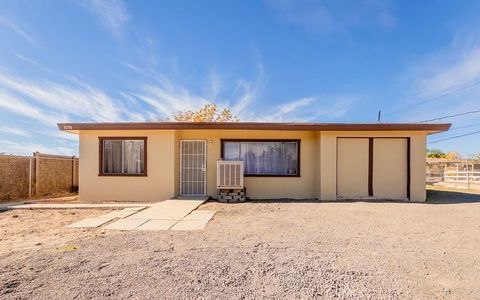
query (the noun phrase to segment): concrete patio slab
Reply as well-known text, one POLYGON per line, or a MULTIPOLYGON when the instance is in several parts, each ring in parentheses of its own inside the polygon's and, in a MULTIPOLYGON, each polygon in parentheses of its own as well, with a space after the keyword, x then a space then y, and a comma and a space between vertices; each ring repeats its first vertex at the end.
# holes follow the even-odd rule
POLYGON ((149 220, 149 221, 136 228, 136 230, 153 230, 151 231, 158 230, 167 230, 171 228, 178 221, 174 220, 149 220))
POLYGON ((107 214, 100 216, 106 218, 110 217, 117 218, 124 218, 132 215, 138 212, 138 210, 136 209, 127 209, 129 208, 118 211, 113 211, 107 214))
POLYGON ((192 207, 197 207, 205 202, 204 200, 182 200, 174 199, 170 199, 156 204, 157 205, 163 205, 167 206, 172 205, 176 207, 189 207, 194 206, 192 207))
POLYGON ((167 220, 179 220, 181 219, 192 211, 194 209, 190 209, 176 210, 168 208, 165 208, 161 210, 156 210, 141 212, 131 216, 131 218, 135 218, 140 219, 144 218, 148 219, 167 220))
POLYGON ((215 213, 214 211, 193 211, 199 206, 207 200, 190 198, 188 199, 171 199, 149 205, 141 204, 120 204, 118 203, 112 204, 38 204, 22 205, 22 208, 124 208, 121 210, 113 211, 96 218, 89 218, 69 225, 66 227, 98 227, 117 218, 120 218, 104 227, 105 229, 124 230, 166 230, 170 229, 179 230, 202 230, 215 213))
POLYGON ((121 219, 106 226, 105 229, 122 230, 133 230, 150 220, 146 219, 140 219, 124 218, 126 219, 121 219))
POLYGON ((172 227, 171 230, 200 230, 204 229, 206 225, 214 215, 217 212, 213 211, 200 211, 193 211, 188 215, 186 216, 172 227))
POLYGON ((137 207, 129 207, 122 209, 126 211, 128 210, 129 211, 139 211, 144 209, 148 206, 141 206, 137 207))
POLYGON ((206 225, 208 221, 202 220, 181 220, 173 226, 170 230, 176 230, 180 231, 181 230, 185 231, 198 230, 203 230, 206 225))
POLYGON ((95 228, 100 226, 116 218, 114 217, 92 217, 94 218, 90 218, 84 219, 75 223, 65 226, 67 228, 95 228))
POLYGON ((196 211, 192 211, 189 215, 185 216, 182 220, 192 220, 205 221, 207 222, 215 215, 216 211, 209 211, 203 210, 205 211, 199 210, 194 210, 196 211))
POLYGON ((155 204, 148 208, 140 212, 129 217, 129 218, 142 219, 167 220, 180 220, 191 212, 204 202, 204 200, 186 200, 170 199, 165 201, 155 204))

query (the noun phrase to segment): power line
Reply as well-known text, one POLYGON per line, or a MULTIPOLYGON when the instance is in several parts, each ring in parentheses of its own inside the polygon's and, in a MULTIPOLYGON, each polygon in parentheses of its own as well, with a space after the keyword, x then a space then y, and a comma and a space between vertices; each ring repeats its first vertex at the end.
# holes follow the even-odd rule
POLYGON ((480 134, 480 131, 474 131, 476 132, 466 133, 468 134, 459 135, 443 139, 433 141, 428 143, 429 144, 433 144, 448 140, 455 139, 459 138, 476 134, 480 134))
POLYGON ((454 131, 461 129, 472 127, 480 126, 480 123, 473 123, 475 124, 470 124, 462 126, 457 126, 449 129, 449 132, 454 131))
POLYGON ((457 114, 446 116, 436 118, 432 119, 424 120, 416 122, 414 123, 422 123, 435 121, 450 118, 467 115, 470 114, 479 113, 480 111, 480 110, 476 110, 474 111, 470 111, 457 114))
POLYGON ((458 129, 461 129, 459 128, 455 128, 453 129, 449 129, 448 131, 444 131, 437 134, 442 136, 438 137, 441 138, 439 137, 444 138, 448 138, 453 137, 459 134, 464 134, 462 133, 455 133, 451 134, 451 131, 458 129), (447 133, 446 134, 446 135, 443 134, 447 133))
POLYGON ((467 89, 480 85, 480 81, 477 81, 470 85, 465 86, 457 89, 448 91, 444 93, 430 98, 426 98, 422 100, 418 101, 420 102, 405 107, 394 111, 389 113, 386 113, 385 116, 387 116, 401 112, 409 109, 423 104, 443 97, 448 96, 467 89))

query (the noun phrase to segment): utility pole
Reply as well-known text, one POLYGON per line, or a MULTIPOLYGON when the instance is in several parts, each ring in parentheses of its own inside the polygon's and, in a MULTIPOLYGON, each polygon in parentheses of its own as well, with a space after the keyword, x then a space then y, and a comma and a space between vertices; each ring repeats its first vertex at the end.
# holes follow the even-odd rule
POLYGON ((378 113, 377 119, 377 123, 381 123, 381 110, 379 110, 378 113))

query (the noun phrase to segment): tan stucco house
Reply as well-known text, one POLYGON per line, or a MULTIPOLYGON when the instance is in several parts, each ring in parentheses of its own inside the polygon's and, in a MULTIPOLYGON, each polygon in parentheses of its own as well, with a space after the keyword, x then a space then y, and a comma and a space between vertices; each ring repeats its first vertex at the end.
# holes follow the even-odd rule
POLYGON ((312 123, 260 123, 248 122, 214 123, 147 122, 143 123, 58 123, 60 130, 80 134, 80 160, 79 175, 80 197, 81 201, 157 201, 184 195, 201 195, 215 197, 217 193, 216 174, 218 159, 244 161, 244 184, 247 189, 247 196, 254 199, 316 199, 328 201, 346 199, 386 199, 422 202, 426 200, 425 179, 426 136, 450 129, 450 124, 334 124, 312 123))

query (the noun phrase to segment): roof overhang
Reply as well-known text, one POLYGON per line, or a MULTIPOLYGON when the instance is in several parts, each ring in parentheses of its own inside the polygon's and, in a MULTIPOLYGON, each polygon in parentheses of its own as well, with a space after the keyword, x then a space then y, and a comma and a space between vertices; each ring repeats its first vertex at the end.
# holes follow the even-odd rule
POLYGON ((297 131, 424 131, 430 134, 446 131, 450 128, 451 124, 446 123, 438 124, 414 123, 278 123, 256 122, 124 122, 110 123, 58 123, 59 130, 75 133, 86 130, 203 130, 207 129, 242 130, 274 130, 297 131))

